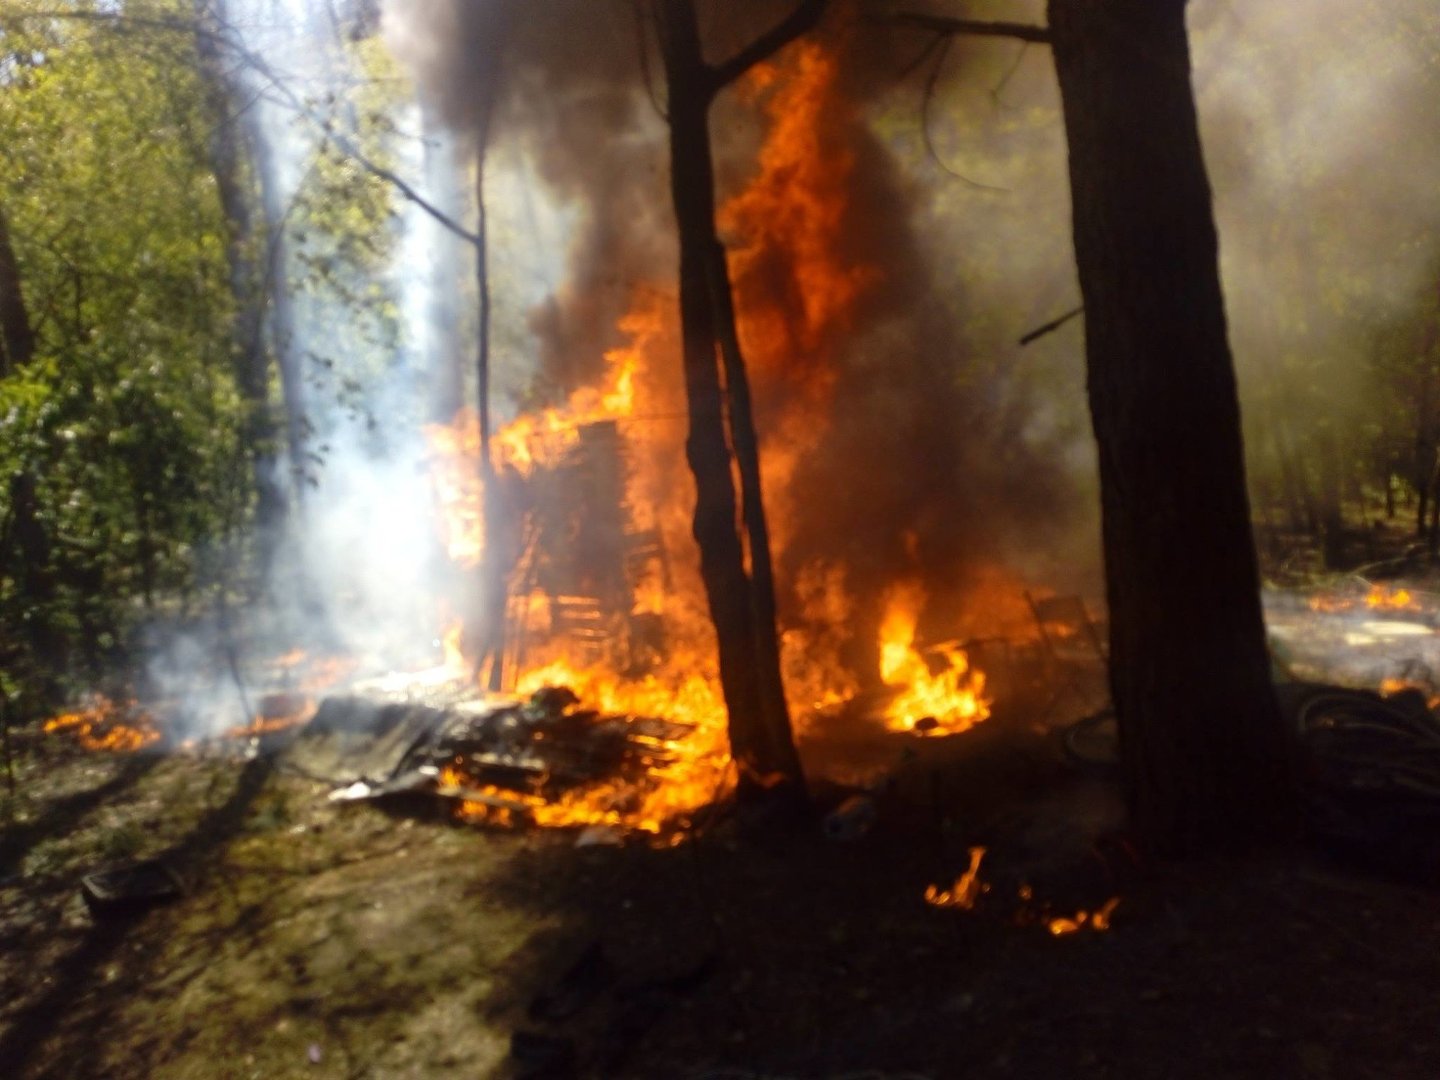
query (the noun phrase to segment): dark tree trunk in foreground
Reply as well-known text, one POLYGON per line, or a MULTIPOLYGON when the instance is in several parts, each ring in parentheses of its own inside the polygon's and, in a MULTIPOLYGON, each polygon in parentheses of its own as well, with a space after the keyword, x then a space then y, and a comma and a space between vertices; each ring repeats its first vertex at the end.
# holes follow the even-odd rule
POLYGON ((1184 0, 1049 0, 1050 27, 1067 128, 1077 264, 1086 307, 1089 400, 1099 451, 1111 648, 1111 683, 1121 736, 1124 773, 1134 824, 1141 842, 1157 853, 1183 854, 1254 845, 1288 835, 1295 805, 1287 741, 1271 685, 1243 463, 1239 409, 1217 265, 1217 242, 1192 93, 1184 0))
POLYGON ((19 267, 11 242, 7 219, 0 207, 0 378, 29 363, 34 353, 35 338, 23 297, 19 267))
POLYGON ((683 360, 690 428, 685 451, 698 488, 693 530, 700 551, 701 572, 718 641, 720 677, 728 715, 731 751, 739 767, 741 797, 750 799, 765 789, 780 799, 804 797, 804 782, 792 735, 780 671, 774 598, 755 437, 731 302, 731 284, 715 225, 715 191, 708 117, 714 94, 758 62, 813 26, 823 11, 824 0, 803 0, 784 21, 721 65, 711 66, 704 58, 693 0, 662 0, 658 8, 668 92, 672 193, 680 243, 680 296, 683 360), (742 483, 739 502, 735 485, 735 465, 742 483))

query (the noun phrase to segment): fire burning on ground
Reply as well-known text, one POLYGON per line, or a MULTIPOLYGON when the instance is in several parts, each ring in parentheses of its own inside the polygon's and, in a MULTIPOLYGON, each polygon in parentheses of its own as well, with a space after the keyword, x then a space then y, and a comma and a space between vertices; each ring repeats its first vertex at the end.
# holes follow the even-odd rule
POLYGON ((1367 610, 1389 612, 1413 612, 1421 610, 1421 606, 1412 592, 1404 587, 1390 588, 1382 584, 1371 584, 1363 595, 1352 595, 1325 593, 1312 596, 1308 602, 1311 610, 1318 612, 1339 612, 1357 610, 1367 610))
POLYGON ((44 724, 46 734, 63 733, 72 736, 86 750, 100 752, 133 752, 159 742, 162 734, 154 718, 134 702, 118 703, 97 694, 85 708, 53 717, 44 724))
MULTIPOLYGON (((1022 883, 1017 890, 1018 906, 1008 916, 1010 921, 1019 926, 1043 925, 1053 937, 1067 936, 1086 930, 1099 932, 1110 929, 1113 914, 1122 901, 1119 896, 1112 897, 1095 910, 1078 910, 1069 915, 1055 915, 1049 906, 1036 898, 1033 887, 1022 883)), ((933 885, 927 887, 924 896, 926 903, 936 907, 975 911, 982 898, 993 891, 991 885, 980 878, 980 869, 988 849, 976 846, 969 849, 969 865, 950 888, 943 888, 933 885)))

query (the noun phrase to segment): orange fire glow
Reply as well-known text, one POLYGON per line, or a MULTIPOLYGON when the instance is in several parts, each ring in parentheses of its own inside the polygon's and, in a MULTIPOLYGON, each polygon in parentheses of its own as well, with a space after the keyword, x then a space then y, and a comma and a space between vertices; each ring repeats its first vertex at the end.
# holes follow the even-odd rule
MULTIPOLYGON (((1080 910, 1069 916, 1054 916, 1047 905, 1036 899, 1033 887, 1023 883, 1018 890, 1019 907, 1010 914, 1010 921, 1017 926, 1043 925, 1053 937, 1065 936, 1085 930, 1100 932, 1110 929, 1113 914, 1121 902, 1121 897, 1114 896, 1094 911, 1080 910)), ((969 849, 969 865, 950 888, 944 889, 934 885, 927 886, 924 895, 925 902, 935 907, 974 911, 982 895, 990 893, 990 885, 981 879, 980 870, 987 848, 976 846, 969 849)))
POLYGON ((1403 588, 1389 589, 1382 585, 1376 584, 1371 587, 1365 598, 1366 605, 1371 609, 1397 611, 1408 611, 1419 610, 1420 606, 1409 591, 1403 588))
POLYGON ((956 734, 967 730, 988 717, 990 703, 984 696, 984 674, 970 668, 965 651, 949 644, 936 649, 931 663, 915 648, 916 624, 925 600, 924 590, 912 582, 892 589, 880 633, 880 675, 884 682, 898 691, 886 712, 886 725, 893 731, 915 731, 925 734, 956 734))
POLYGON ((82 747, 89 751, 134 752, 160 741, 161 733, 154 719, 132 702, 123 705, 98 694, 86 708, 56 716, 45 722, 43 730, 47 733, 65 732, 73 735, 82 747))
MULTIPOLYGON (((504 661, 504 686, 522 697, 550 684, 568 686, 588 708, 613 716, 656 717, 688 726, 689 734, 659 747, 645 781, 594 785, 551 800, 487 790, 455 770, 443 779, 451 789, 484 794, 465 805, 465 815, 488 822, 522 815, 540 824, 613 825, 656 834, 726 791, 732 779, 714 637, 689 531, 694 486, 686 468, 676 304, 661 288, 640 289, 631 311, 617 324, 626 344, 606 352, 599 381, 571 392, 563 404, 521 415, 498 428, 488 449, 506 482, 539 482, 543 470, 563 464, 587 424, 616 420, 625 448, 624 508, 631 529, 657 535, 669 557, 667 572, 629 581, 628 611, 605 611, 608 626, 639 615, 663 620, 665 644, 643 663, 607 652, 603 633, 567 640, 563 611, 576 599, 525 583, 512 594, 507 626, 524 645, 504 661)), ((747 102, 768 125, 755 175, 721 207, 718 220, 729 250, 739 334, 754 389, 772 550, 779 568, 797 519, 794 473, 828 428, 838 351, 859 321, 860 306, 882 276, 850 250, 856 224, 848 190, 855 166, 846 128, 859 122, 841 84, 841 64, 834 46, 805 41, 756 69, 746 85, 747 102)), ((983 677, 953 645, 922 652, 914 631, 926 597, 917 587, 901 593, 914 602, 887 622, 881 672, 860 672, 849 667, 856 605, 844 565, 800 561, 781 590, 794 607, 780 637, 786 692, 797 731, 880 679, 896 693, 886 725, 898 731, 961 732, 990 715, 983 677)), ((462 413, 452 425, 428 432, 447 549, 459 566, 476 566, 484 554, 479 433, 474 414, 462 413)), ((447 667, 468 677, 457 626, 444 636, 447 667)))
POLYGON ((941 889, 935 885, 927 886, 924 896, 927 903, 937 907, 973 910, 980 895, 989 888, 979 878, 981 864, 986 853, 986 848, 977 846, 969 849, 969 866, 957 879, 950 889, 941 889))
POLYGON ((1389 611, 1418 611, 1422 608, 1411 591, 1402 587, 1392 589, 1380 584, 1372 584, 1362 598, 1355 595, 1318 594, 1309 598, 1308 605, 1311 610, 1319 612, 1339 612, 1353 610, 1362 605, 1370 610, 1389 611))
POLYGON ((1113 913, 1120 903, 1120 897, 1113 897, 1093 912, 1079 911, 1069 917, 1054 917, 1046 920, 1046 927, 1052 936, 1064 936, 1076 933, 1082 930, 1104 931, 1110 928, 1113 913))
POLYGON ((609 671, 577 670, 562 661, 528 672, 520 681, 518 689, 524 695, 547 685, 566 685, 576 692, 586 705, 612 715, 667 718, 692 725, 692 730, 682 738, 655 742, 656 758, 648 773, 650 783, 642 790, 627 790, 621 785, 601 784, 567 794, 558 801, 535 809, 534 818, 540 825, 620 825, 654 834, 705 805, 729 789, 730 767, 724 707, 713 680, 695 672, 681 679, 653 677, 632 681, 617 681, 609 671))
POLYGON ((841 60, 833 46, 805 40, 752 71, 743 88, 749 101, 761 111, 768 125, 755 176, 720 208, 717 221, 729 247, 739 336, 755 390, 764 442, 762 476, 776 559, 789 547, 796 518, 794 474, 806 455, 815 449, 829 426, 838 348, 854 330, 859 305, 882 278, 877 267, 860 262, 847 248, 846 236, 855 230, 850 186, 856 163, 844 133, 856 122, 855 109, 840 86, 841 60))
POLYGON ((223 733, 228 738, 250 738, 271 734, 301 726, 312 718, 317 708, 315 700, 306 693, 273 693, 261 698, 256 709, 256 714, 248 724, 234 726, 223 733))
MULTIPOLYGON (((630 337, 630 344, 605 352, 605 373, 599 387, 585 386, 574 392, 565 405, 522 414, 493 433, 491 455, 498 469, 510 469, 525 477, 538 467, 553 463, 577 443, 580 428, 587 423, 628 418, 636 411, 638 381, 648 352, 665 325, 656 295, 648 294, 620 321, 619 330, 630 337)), ((464 567, 478 566, 485 548, 482 477, 479 465, 480 445, 479 418, 469 407, 462 409, 450 425, 427 425, 425 432, 431 454, 433 486, 441 514, 443 536, 450 559, 464 567)))

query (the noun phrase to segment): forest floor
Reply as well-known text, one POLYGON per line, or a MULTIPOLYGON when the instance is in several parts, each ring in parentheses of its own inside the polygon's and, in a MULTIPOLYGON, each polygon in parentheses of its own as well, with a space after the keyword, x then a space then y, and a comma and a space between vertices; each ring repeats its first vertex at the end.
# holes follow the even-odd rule
POLYGON ((968 735, 916 743, 882 802, 873 830, 844 842, 808 829, 757 831, 720 820, 689 844, 576 847, 574 832, 460 827, 439 811, 405 814, 327 801, 324 787, 284 771, 283 758, 85 753, 58 736, 22 736, 16 796, 0 849, 0 1076, 77 1078, 500 1077, 524 1074, 511 1050, 517 1033, 522 1061, 573 1055, 576 1076, 631 1077, 1433 1077, 1440 1057, 1440 907, 1433 892, 1361 877, 1303 856, 1132 870, 1097 857, 1091 844, 1118 820, 1113 791, 1064 767, 1053 736, 1000 714, 968 735), (98 866, 151 855, 166 859, 187 884, 182 898, 129 918, 93 918, 79 898, 79 877, 98 866), (1111 929, 1058 937, 1017 917, 1020 882, 1058 915, 1120 895, 1111 929), (980 876, 994 886, 973 912, 927 905, 926 886, 948 886, 967 865, 972 844, 989 848, 980 876))
POLYGON ((460 826, 436 803, 394 808, 327 801, 328 788, 287 770, 284 753, 85 753, 65 734, 17 731, 14 793, 0 785, 0 1076, 85 1078, 500 1077, 531 1075, 735 1080, 993 1077, 1435 1077, 1440 1050, 1440 908, 1435 891, 1363 875, 1304 851, 1249 860, 1138 867, 1110 840, 1121 816, 1109 781, 1073 770, 1033 708, 1002 709, 972 733, 940 740, 888 735, 875 754, 898 762, 871 829, 850 840, 827 839, 819 828, 761 828, 718 814, 688 843, 577 846, 575 831, 460 826), (80 878, 98 867, 161 858, 185 883, 179 899, 127 917, 92 915, 80 898, 80 878), (980 845, 987 849, 979 877, 990 886, 971 911, 926 903, 927 886, 950 887, 980 845), (1045 919, 1094 909, 1118 895, 1110 928, 1052 936, 1045 919))

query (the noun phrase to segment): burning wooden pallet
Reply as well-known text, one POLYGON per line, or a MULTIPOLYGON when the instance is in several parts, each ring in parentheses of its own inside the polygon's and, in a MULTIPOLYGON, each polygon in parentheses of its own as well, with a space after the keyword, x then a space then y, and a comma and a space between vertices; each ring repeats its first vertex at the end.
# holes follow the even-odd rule
POLYGON ((355 799, 422 793, 534 816, 535 810, 602 786, 619 800, 626 789, 638 791, 675 761, 694 727, 662 718, 604 714, 583 707, 568 688, 548 687, 521 702, 429 693, 417 699, 351 694, 326 699, 306 730, 287 752, 291 764, 315 778, 345 785, 335 797, 355 799))

